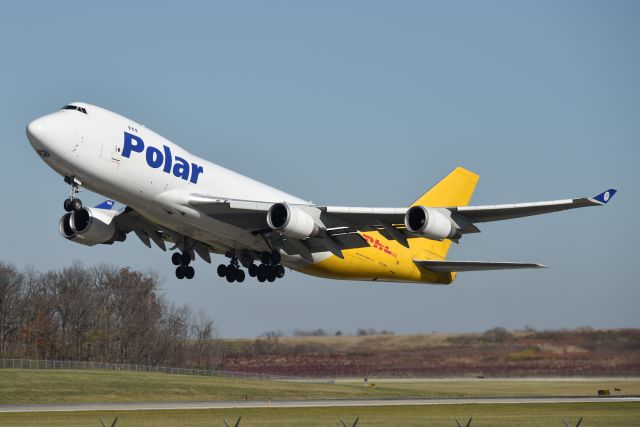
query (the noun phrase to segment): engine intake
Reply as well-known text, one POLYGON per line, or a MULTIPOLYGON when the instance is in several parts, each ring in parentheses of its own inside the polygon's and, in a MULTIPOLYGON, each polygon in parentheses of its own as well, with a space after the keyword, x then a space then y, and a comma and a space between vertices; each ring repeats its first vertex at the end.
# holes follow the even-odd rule
POLYGON ((277 203, 272 205, 267 214, 267 222, 270 228, 280 231, 286 236, 297 239, 312 237, 318 234, 319 228, 310 214, 299 207, 290 205, 285 203, 277 203))
POLYGON ((101 243, 111 244, 115 241, 124 241, 126 236, 116 226, 113 220, 118 213, 110 210, 95 208, 81 208, 80 210, 70 213, 65 214, 60 220, 59 225, 59 231, 62 236, 69 240, 86 245, 91 246, 101 243))
POLYGON ((456 224, 452 221, 450 217, 446 215, 434 208, 419 206, 413 206, 406 211, 405 218, 405 225, 408 231, 421 235, 434 240, 442 240, 448 238, 453 238, 457 235, 459 230, 456 224))

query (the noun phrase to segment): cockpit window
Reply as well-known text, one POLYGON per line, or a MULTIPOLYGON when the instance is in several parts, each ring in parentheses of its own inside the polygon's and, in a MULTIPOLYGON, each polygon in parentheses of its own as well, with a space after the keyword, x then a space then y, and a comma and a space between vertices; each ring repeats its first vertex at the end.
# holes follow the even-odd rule
POLYGON ((85 108, 72 105, 67 105, 63 107, 62 106, 62 110, 75 110, 85 114, 87 114, 87 112, 85 108))

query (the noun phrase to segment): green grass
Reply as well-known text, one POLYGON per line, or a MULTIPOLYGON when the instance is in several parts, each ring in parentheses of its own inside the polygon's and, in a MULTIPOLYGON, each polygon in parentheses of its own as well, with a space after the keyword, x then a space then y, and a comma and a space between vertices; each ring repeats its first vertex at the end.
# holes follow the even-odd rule
POLYGON ((1 369, 0 374, 0 404, 68 403, 87 402, 193 401, 206 400, 274 400, 357 398, 457 397, 490 396, 580 395, 595 396, 598 389, 620 387, 625 395, 640 395, 640 379, 551 380, 547 381, 527 380, 460 379, 444 380, 369 380, 376 383, 375 390, 364 386, 362 382, 341 380, 334 384, 309 382, 253 381, 228 378, 182 376, 152 373, 102 371, 1 369))
POLYGON ((22 413, 0 414, 0 426, 101 426, 98 417, 102 417, 109 425, 115 417, 120 417, 117 427, 138 426, 223 426, 223 417, 232 422, 242 415, 241 427, 262 426, 340 426, 340 417, 351 424, 356 417, 360 417, 359 427, 380 426, 434 426, 455 427, 455 418, 466 421, 467 417, 473 417, 472 427, 494 426, 543 427, 562 427, 562 419, 574 426, 579 417, 585 417, 582 426, 587 427, 605 426, 610 427, 637 426, 640 422, 640 403, 590 403, 580 404, 457 405, 324 408, 291 408, 202 410, 103 412, 62 413, 22 413))
MULTIPOLYGON (((368 381, 376 384, 376 390, 391 391, 411 396, 430 397, 465 397, 510 396, 516 397, 531 396, 595 396, 598 389, 609 389, 612 395, 616 395, 614 388, 621 388, 620 395, 640 395, 640 378, 615 378, 594 379, 590 378, 562 379, 467 379, 460 378, 446 379, 409 379, 405 380, 393 379, 377 379, 373 378, 368 381)), ((354 385, 363 383, 338 379, 338 384, 349 384, 354 385)))

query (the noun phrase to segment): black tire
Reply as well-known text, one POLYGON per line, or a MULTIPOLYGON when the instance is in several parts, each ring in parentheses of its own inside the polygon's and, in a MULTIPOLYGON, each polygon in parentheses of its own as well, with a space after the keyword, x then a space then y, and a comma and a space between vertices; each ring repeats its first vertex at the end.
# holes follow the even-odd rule
POLYGON ((63 205, 64 209, 66 212, 70 212, 73 211, 72 202, 70 199, 65 199, 63 205))
POLYGON ((232 283, 235 279, 236 275, 236 271, 235 267, 231 266, 227 266, 226 273, 226 280, 230 283, 232 283))
POLYGON ((284 277, 285 273, 285 270, 283 266, 281 265, 277 265, 275 269, 276 271, 276 276, 277 278, 281 278, 284 277))
POLYGON ((71 206, 73 211, 79 211, 82 207, 83 206, 81 200, 79 199, 73 199, 71 202, 71 206))
POLYGON ((177 266, 181 265, 181 254, 177 252, 175 252, 174 254, 173 252, 171 259, 173 264, 177 266))
POLYGON ((217 268, 217 273, 219 277, 225 277, 227 272, 227 266, 223 264, 220 264, 217 268))
POLYGON ((236 272, 235 276, 235 280, 240 283, 244 281, 245 279, 245 273, 242 269, 238 269, 236 272))
POLYGON ((184 266, 188 266, 191 261, 191 257, 190 253, 186 252, 185 252, 181 254, 181 264, 184 266))
POLYGON ((190 280, 194 278, 195 272, 194 268, 191 266, 189 266, 185 268, 185 277, 190 280))
POLYGON ((281 254, 277 251, 273 251, 270 256, 271 264, 274 265, 278 265, 281 261, 281 254))
POLYGON ((276 278, 276 273, 274 268, 269 268, 267 271, 267 276, 266 274, 267 281, 272 282, 274 282, 276 278))
POLYGON ((266 273, 266 268, 264 264, 257 267, 257 272, 256 276, 259 282, 263 282, 265 281, 267 276, 266 273))
POLYGON ((178 266, 175 271, 175 274, 177 278, 181 280, 184 279, 186 273, 184 267, 180 266, 178 266))
POLYGON ((251 264, 248 268, 248 273, 250 277, 255 277, 257 274, 258 268, 259 267, 254 264, 251 264))

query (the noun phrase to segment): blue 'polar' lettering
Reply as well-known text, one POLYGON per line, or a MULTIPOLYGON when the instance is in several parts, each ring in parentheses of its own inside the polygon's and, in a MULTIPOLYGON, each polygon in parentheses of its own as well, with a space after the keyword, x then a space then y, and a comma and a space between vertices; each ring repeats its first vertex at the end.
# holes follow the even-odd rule
MULTIPOLYGON (((203 167, 194 163, 190 163, 183 158, 178 156, 173 157, 170 148, 164 145, 162 150, 149 145, 146 149, 145 158, 147 165, 155 169, 162 167, 163 172, 170 174, 171 173, 176 177, 192 183, 197 183, 199 177, 203 172, 203 167)), ((139 137, 124 131, 124 144, 122 152, 122 157, 130 158, 132 153, 142 153, 145 149, 144 141, 139 137)))

